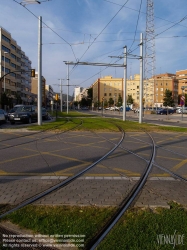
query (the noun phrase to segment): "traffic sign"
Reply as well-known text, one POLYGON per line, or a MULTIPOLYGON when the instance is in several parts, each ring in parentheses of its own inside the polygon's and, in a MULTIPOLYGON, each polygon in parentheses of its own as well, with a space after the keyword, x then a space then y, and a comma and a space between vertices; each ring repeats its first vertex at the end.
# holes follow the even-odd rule
POLYGON ((181 96, 180 101, 180 105, 183 106, 185 102, 185 96, 181 96))
POLYGON ((185 96, 181 96, 181 101, 185 101, 185 96))

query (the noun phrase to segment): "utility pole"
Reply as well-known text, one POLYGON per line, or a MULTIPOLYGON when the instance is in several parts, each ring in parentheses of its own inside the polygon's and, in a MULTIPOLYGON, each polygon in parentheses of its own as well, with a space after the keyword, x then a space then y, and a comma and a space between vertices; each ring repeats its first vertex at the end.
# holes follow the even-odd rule
POLYGON ((39 16, 39 23, 38 40, 38 125, 42 125, 42 18, 43 17, 39 16))
POLYGON ((142 123, 142 119, 143 103, 143 35, 141 32, 140 37, 140 87, 139 91, 140 89, 139 96, 139 123, 142 123))
POLYGON ((123 91, 123 100, 124 98, 123 107, 123 121, 127 120, 126 119, 126 101, 127 89, 126 85, 127 73, 127 46, 125 46, 124 49, 124 76, 123 91))

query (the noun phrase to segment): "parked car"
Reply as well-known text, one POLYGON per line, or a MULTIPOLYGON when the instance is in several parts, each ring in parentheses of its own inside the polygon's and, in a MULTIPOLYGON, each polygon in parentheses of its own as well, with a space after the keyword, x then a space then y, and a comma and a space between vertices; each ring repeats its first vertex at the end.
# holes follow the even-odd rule
POLYGON ((49 115, 46 109, 44 108, 42 108, 42 119, 44 120, 48 120, 49 119, 49 115))
POLYGON ((187 114, 187 107, 184 107, 184 109, 181 107, 177 109, 176 112, 176 113, 181 114, 183 111, 183 114, 187 114))
MULTIPOLYGON (((131 110, 130 107, 126 107, 126 111, 130 111, 131 110)), ((123 111, 123 106, 121 106, 120 109, 120 111, 123 111)))
POLYGON ((9 118, 11 124, 15 124, 15 122, 30 123, 37 120, 37 117, 36 106, 30 105, 23 105, 19 107, 12 113, 10 113, 9 118))
POLYGON ((4 110, 0 109, 0 123, 5 123, 6 121, 5 115, 4 114, 4 110))
POLYGON ((169 114, 173 114, 174 112, 174 110, 173 109, 161 108, 163 109, 158 109, 156 113, 161 115, 165 114, 165 115, 169 114))

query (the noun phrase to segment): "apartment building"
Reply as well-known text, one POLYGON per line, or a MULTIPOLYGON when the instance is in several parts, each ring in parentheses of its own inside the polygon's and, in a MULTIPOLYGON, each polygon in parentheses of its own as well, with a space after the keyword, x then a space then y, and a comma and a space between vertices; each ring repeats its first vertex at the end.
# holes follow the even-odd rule
POLYGON ((50 107, 49 106, 51 105, 51 101, 53 101, 53 97, 54 93, 53 89, 51 85, 45 85, 45 89, 46 99, 46 106, 50 107))
POLYGON ((140 76, 139 74, 135 74, 133 78, 131 75, 129 79, 127 79, 127 98, 131 95, 133 99, 134 105, 136 107, 140 106, 139 105, 139 90, 140 80, 140 76))
POLYGON ((154 106, 161 107, 163 106, 163 100, 166 89, 172 91, 172 95, 176 106, 178 105, 178 81, 175 74, 165 73, 165 74, 154 75, 154 106))
POLYGON ((0 77, 3 77, 5 74, 10 73, 4 77, 3 81, 1 81, 0 86, 0 96, 4 91, 12 100, 11 106, 17 105, 18 98, 22 104, 27 104, 32 102, 33 96, 31 92, 31 78, 30 74, 31 68, 31 62, 25 53, 17 43, 12 37, 8 31, 2 27, 0 27, 0 60, 1 64, 0 71, 0 77))
POLYGON ((119 94, 123 99, 123 78, 114 78, 111 76, 106 76, 102 78, 99 78, 94 82, 92 86, 93 88, 93 102, 102 102, 103 98, 108 102, 111 97, 114 101, 115 102, 119 101, 118 100, 119 94))
POLYGON ((80 96, 81 91, 82 93, 83 87, 75 87, 74 90, 74 101, 80 101, 80 99, 81 101, 80 96))
MULTIPOLYGON (((38 95, 38 72, 35 72, 35 77, 32 78, 31 85, 31 92, 37 95, 38 95)), ((42 75, 42 91, 41 89, 42 93, 42 106, 46 106, 46 90, 45 92, 46 86, 45 88, 46 84, 46 80, 42 75)))
POLYGON ((181 94, 187 94, 187 69, 185 70, 176 71, 176 78, 178 81, 178 92, 179 96, 181 94), (185 87, 183 92, 181 88, 181 87, 185 87))

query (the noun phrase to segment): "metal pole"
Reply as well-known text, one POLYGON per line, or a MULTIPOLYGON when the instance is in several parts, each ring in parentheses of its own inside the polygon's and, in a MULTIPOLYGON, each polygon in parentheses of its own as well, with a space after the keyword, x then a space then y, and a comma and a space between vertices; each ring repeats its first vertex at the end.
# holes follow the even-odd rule
POLYGON ((139 97, 140 95, 139 99, 140 97, 139 102, 139 123, 142 123, 142 117, 143 101, 143 33, 141 33, 140 36, 140 92, 139 95, 140 93, 139 97))
POLYGON ((60 79, 60 109, 62 113, 62 79, 60 79))
POLYGON ((4 53, 4 94, 5 92, 5 51, 4 53))
POLYGON ((183 97, 182 102, 183 100, 182 111, 182 120, 183 122, 183 118, 184 108, 185 102, 184 93, 184 89, 185 88, 181 87, 182 91, 182 95, 183 97))
POLYGON ((126 91, 127 93, 126 89, 126 85, 127 71, 127 46, 125 46, 124 49, 124 76, 123 91, 123 121, 127 120, 126 119, 126 91))
POLYGON ((69 88, 69 64, 67 64, 67 115, 68 113, 68 102, 69 88))
POLYGON ((39 23, 38 40, 38 125, 42 125, 42 18, 43 17, 39 16, 39 23))

